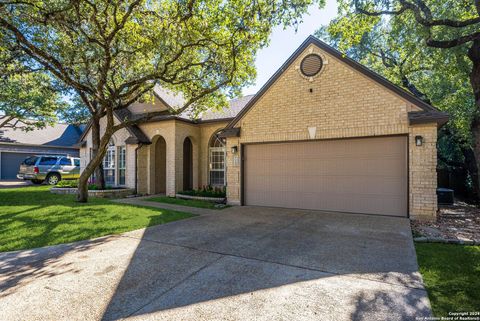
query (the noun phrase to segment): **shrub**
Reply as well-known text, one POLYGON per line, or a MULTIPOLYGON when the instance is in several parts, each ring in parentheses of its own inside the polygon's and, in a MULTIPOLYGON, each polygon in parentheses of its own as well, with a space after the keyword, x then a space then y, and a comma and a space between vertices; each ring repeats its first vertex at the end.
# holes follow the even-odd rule
MULTIPOLYGON (((95 184, 89 184, 88 186, 88 190, 100 190, 100 188, 95 184)), ((105 190, 109 190, 114 188, 113 187, 109 185, 106 185, 105 188, 105 190)))
MULTIPOLYGON (((66 188, 78 188, 78 180, 61 180, 63 181, 59 181, 55 186, 55 187, 66 188)), ((89 184, 88 186, 88 190, 99 190, 99 187, 95 184, 89 184)), ((105 188, 106 190, 112 189, 112 186, 107 185, 105 188)))
POLYGON ((56 187, 67 188, 78 188, 78 180, 61 180, 55 185, 56 187))
POLYGON ((226 197, 226 189, 223 185, 223 187, 214 187, 210 185, 204 185, 201 189, 195 190, 189 190, 180 192, 180 194, 188 195, 190 196, 211 197, 215 197, 222 198, 226 197))

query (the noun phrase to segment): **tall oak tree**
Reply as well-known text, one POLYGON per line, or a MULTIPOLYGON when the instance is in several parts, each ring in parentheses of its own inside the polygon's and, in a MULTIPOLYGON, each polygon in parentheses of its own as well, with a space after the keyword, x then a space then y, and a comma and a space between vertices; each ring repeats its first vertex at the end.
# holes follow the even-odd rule
POLYGON ((140 118, 114 120, 116 112, 127 107, 151 91, 156 84, 175 92, 181 92, 186 102, 178 111, 191 107, 197 112, 209 108, 219 108, 225 105, 225 96, 238 94, 242 86, 252 82, 255 76, 254 60, 257 50, 266 44, 273 27, 280 24, 289 25, 298 22, 314 0, 214 0, 210 1, 180 0, 151 1, 141 0, 1 0, 0 5, 0 29, 17 49, 31 59, 30 63, 40 65, 76 94, 89 110, 93 144, 93 156, 81 174, 79 181, 78 199, 81 203, 87 201, 87 180, 101 163, 110 139, 115 131, 158 115, 163 112, 148 112, 140 118), (100 133, 100 122, 101 118, 106 118, 106 130, 100 133))

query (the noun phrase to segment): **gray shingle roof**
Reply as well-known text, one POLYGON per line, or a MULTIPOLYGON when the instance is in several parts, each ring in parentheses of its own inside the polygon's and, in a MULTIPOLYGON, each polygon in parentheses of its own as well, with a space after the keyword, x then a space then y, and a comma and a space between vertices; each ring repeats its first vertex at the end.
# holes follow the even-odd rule
MULTIPOLYGON (((229 101, 229 106, 226 107, 220 110, 208 110, 203 112, 198 120, 202 121, 206 120, 229 119, 233 118, 241 111, 254 95, 247 95, 240 97, 236 98, 229 101)), ((187 119, 192 119, 191 113, 191 109, 188 109, 178 115, 182 118, 187 119)))
POLYGON ((171 91, 158 85, 155 85, 154 89, 154 93, 156 96, 170 107, 173 109, 178 109, 183 107, 186 102, 185 99, 181 93, 174 93, 171 91))
POLYGON ((201 117, 201 120, 221 119, 226 118, 233 118, 241 111, 254 95, 248 95, 246 96, 240 97, 233 99, 229 101, 229 107, 223 109, 219 111, 214 110, 210 110, 203 113, 201 117))
MULTIPOLYGON (((205 111, 200 119, 193 120, 191 116, 191 111, 189 108, 178 115, 172 114, 153 117, 150 121, 157 121, 169 119, 181 119, 194 122, 204 120, 208 121, 220 119, 232 119, 237 115, 253 96, 254 95, 247 95, 229 101, 229 107, 219 111, 215 110, 205 111)), ((180 108, 184 105, 184 100, 182 96, 173 94, 169 91, 157 86, 155 88, 155 94, 160 99, 167 103, 170 108, 175 109, 180 108)), ((150 140, 137 125, 131 125, 126 127, 131 136, 127 140, 129 144, 145 143, 149 144, 150 140)), ((137 114, 133 115, 127 108, 115 111, 116 116, 120 119, 130 119, 141 116, 141 114, 137 114)), ((84 136, 79 136, 78 142, 82 140, 84 136)), ((88 125, 87 132, 90 126, 88 125)))
MULTIPOLYGON (((137 125, 131 125, 126 127, 127 129, 134 139, 129 139, 130 143, 149 143, 150 141, 149 139, 137 125)), ((133 118, 131 112, 127 109, 126 108, 115 111, 116 116, 117 115, 118 119, 129 119, 133 118)))
POLYGON ((19 129, 16 130, 8 128, 2 128, 3 133, 0 137, 0 142, 5 142, 34 145, 59 146, 71 147, 75 145, 82 133, 85 126, 79 126, 59 123, 52 126, 48 126, 44 128, 26 132, 19 129))

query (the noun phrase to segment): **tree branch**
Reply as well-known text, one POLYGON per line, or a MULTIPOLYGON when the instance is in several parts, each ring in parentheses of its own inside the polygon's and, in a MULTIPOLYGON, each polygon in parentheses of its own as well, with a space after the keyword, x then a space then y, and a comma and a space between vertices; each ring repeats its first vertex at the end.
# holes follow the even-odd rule
MULTIPOLYGON (((445 26, 455 28, 461 28, 479 23, 480 21, 480 17, 472 18, 464 20, 440 19, 433 19, 431 12, 427 5, 421 0, 416 0, 417 5, 407 1, 403 0, 399 0, 401 5, 399 9, 393 10, 370 11, 360 7, 358 1, 359 0, 355 0, 355 8, 357 12, 369 16, 394 15, 398 15, 403 13, 408 10, 412 11, 417 22, 426 27, 441 26, 445 26), (421 15, 423 13, 425 17, 421 15)), ((478 2, 480 0, 475 0, 478 2)))
POLYGON ((42 65, 60 79, 75 88, 80 89, 93 95, 94 91, 80 83, 76 81, 70 77, 67 77, 68 73, 60 62, 48 53, 32 44, 20 31, 20 30, 1 17, 0 18, 0 27, 1 27, 10 31, 18 42, 23 46, 22 48, 25 53, 42 65))
POLYGON ((431 47, 440 48, 452 48, 475 40, 480 39, 480 32, 475 32, 475 33, 464 36, 459 37, 455 39, 449 40, 435 40, 431 38, 431 36, 427 39, 426 40, 426 44, 431 47))

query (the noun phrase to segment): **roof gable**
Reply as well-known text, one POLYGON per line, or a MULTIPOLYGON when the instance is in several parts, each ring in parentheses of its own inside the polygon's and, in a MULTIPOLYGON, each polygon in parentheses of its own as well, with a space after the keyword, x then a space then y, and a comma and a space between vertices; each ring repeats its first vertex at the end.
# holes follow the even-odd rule
MULTIPOLYGON (((262 87, 249 101, 236 117, 228 124, 226 128, 233 128, 247 113, 255 104, 281 76, 305 51, 310 45, 314 45, 324 51, 328 54, 341 61, 360 73, 384 87, 407 101, 420 108, 422 111, 421 113, 430 116, 426 118, 420 117, 415 117, 418 123, 423 121, 430 122, 445 123, 448 119, 448 114, 442 112, 421 100, 405 90, 397 86, 382 76, 353 60, 332 47, 313 36, 309 36, 302 44, 272 76, 262 87)), ((415 115, 415 112, 410 113, 415 115)))
POLYGON ((74 146, 77 142, 82 133, 84 126, 79 126, 61 123, 57 123, 52 126, 46 126, 45 128, 37 129, 30 131, 24 131, 20 129, 4 128, 0 136, 0 142, 4 142, 20 144, 41 145, 47 146, 70 147, 74 146))

